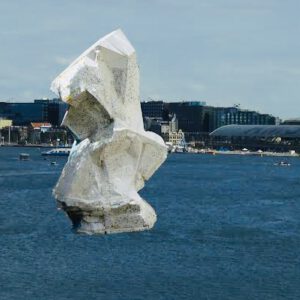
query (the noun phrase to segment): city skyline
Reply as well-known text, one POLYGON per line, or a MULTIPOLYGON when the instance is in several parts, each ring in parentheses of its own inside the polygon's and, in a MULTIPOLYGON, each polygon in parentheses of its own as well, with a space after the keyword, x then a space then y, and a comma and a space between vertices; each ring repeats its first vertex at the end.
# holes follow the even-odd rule
MULTIPOLYGON (((147 99, 140 99, 141 104, 149 102, 154 102, 175 103, 187 103, 196 102, 200 104, 200 106, 208 107, 221 108, 237 108, 241 110, 242 111, 250 111, 259 113, 264 114, 269 114, 267 111, 252 110, 246 107, 243 107, 239 104, 235 104, 226 106, 218 105, 211 105, 205 101, 197 100, 191 100, 193 101, 187 100, 183 100, 173 101, 170 99, 155 99, 149 98, 147 99)), ((8 103, 32 103, 32 104, 36 102, 37 101, 49 101, 55 101, 57 100, 62 101, 60 98, 54 95, 52 98, 46 97, 41 97, 24 101, 14 101, 13 99, 7 100, 1 100, 0 98, 0 104, 1 102, 8 103)), ((279 118, 279 120, 284 120, 279 116, 275 116, 271 114, 270 114, 276 118, 279 118)), ((287 120, 292 119, 297 119, 295 118, 290 118, 287 120)))
POLYGON ((1 101, 31 101, 38 98, 55 96, 50 90, 50 84, 56 75, 60 72, 89 45, 105 34, 119 27, 129 36, 137 50, 141 74, 141 99, 146 100, 150 98, 172 101, 193 100, 206 101, 209 106, 231 106, 239 103, 244 108, 272 114, 283 119, 298 117, 299 113, 296 110, 299 93, 297 87, 300 76, 300 61, 296 51, 300 43, 296 38, 300 23, 297 14, 300 4, 296 1, 290 0, 283 3, 277 0, 257 1, 218 0, 214 1, 142 1, 90 1, 88 5, 82 1, 43 1, 30 0, 25 3, 20 1, 1 1, 0 6, 1 15, 0 22, 1 27, 0 96, 1 101))

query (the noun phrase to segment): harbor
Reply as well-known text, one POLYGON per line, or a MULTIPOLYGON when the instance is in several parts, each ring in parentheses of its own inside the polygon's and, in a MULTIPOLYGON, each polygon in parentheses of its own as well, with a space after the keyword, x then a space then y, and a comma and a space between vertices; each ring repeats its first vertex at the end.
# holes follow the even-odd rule
POLYGON ((38 148, 0 147, 0 175, 1 189, 0 232, 2 244, 0 260, 2 279, 1 299, 9 292, 10 298, 19 299, 20 291, 27 291, 25 298, 37 299, 42 295, 43 299, 54 299, 58 293, 61 299, 67 299, 74 293, 80 300, 87 292, 91 299, 97 299, 98 295, 123 295, 132 300, 136 294, 146 298, 158 299, 162 295, 172 295, 173 300, 182 298, 187 294, 197 299, 209 294, 211 299, 230 299, 233 290, 242 297, 246 294, 249 299, 276 298, 282 291, 281 286, 288 280, 290 289, 286 295, 293 295, 299 288, 296 278, 300 276, 299 269, 295 268, 300 242, 299 220, 300 204, 297 200, 299 189, 300 160, 296 157, 290 157, 291 167, 278 167, 273 164, 279 161, 274 157, 264 157, 233 155, 215 155, 171 154, 156 176, 151 179, 142 192, 144 199, 151 199, 151 203, 157 210, 159 221, 152 231, 100 237, 75 235, 70 230, 70 222, 56 207, 51 195, 53 187, 68 157, 56 157, 56 165, 49 164, 53 159, 45 160, 38 148), (18 155, 26 151, 30 156, 29 161, 20 161, 18 155), (243 288, 236 288, 236 277, 243 288), (263 279, 263 284, 255 284, 263 279), (148 281, 152 283, 149 291, 148 281), (148 282, 140 279, 147 277, 148 282), (177 287, 170 290, 170 285, 177 287))
POLYGON ((0 76, 0 300, 300 300, 300 127, 299 92, 300 64, 299 55, 300 1, 219 0, 161 1, 82 1, 22 1, 0 0, 1 43, 0 76))

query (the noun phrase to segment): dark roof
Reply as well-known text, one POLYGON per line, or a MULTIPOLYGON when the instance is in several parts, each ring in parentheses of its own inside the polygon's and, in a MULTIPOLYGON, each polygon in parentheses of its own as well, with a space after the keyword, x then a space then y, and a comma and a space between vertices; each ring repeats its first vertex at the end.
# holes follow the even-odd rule
POLYGON ((211 136, 230 137, 277 137, 296 138, 300 138, 300 125, 227 125, 219 128, 210 133, 211 136))
POLYGON ((283 125, 300 125, 300 118, 296 118, 292 119, 288 119, 283 122, 283 125))
POLYGON ((288 119, 283 122, 300 122, 300 118, 290 118, 292 119, 288 119))

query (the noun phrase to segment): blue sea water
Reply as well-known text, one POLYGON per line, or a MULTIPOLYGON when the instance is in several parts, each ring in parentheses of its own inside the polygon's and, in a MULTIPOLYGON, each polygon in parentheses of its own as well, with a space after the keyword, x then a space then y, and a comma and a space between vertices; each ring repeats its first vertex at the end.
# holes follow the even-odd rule
POLYGON ((40 155, 41 149, 1 148, 0 149, 0 299, 300 299, 300 158, 290 158, 291 167, 273 166, 279 158, 269 158, 238 156, 217 156, 186 154, 171 154, 167 161, 151 179, 141 193, 157 210, 158 220, 154 229, 150 231, 100 236, 77 235, 72 232, 70 221, 62 212, 57 210, 51 192, 65 163, 66 158, 56 158, 58 165, 54 166, 40 155), (31 157, 30 161, 18 161, 19 152, 28 152, 31 157))

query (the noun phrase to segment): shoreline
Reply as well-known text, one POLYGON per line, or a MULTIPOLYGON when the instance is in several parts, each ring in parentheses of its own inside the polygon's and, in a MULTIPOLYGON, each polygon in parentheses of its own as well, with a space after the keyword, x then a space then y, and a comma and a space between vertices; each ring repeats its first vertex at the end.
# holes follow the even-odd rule
POLYGON ((233 155, 248 156, 269 157, 299 157, 299 154, 294 152, 274 152, 270 151, 260 152, 255 152, 247 151, 247 152, 240 150, 226 151, 212 150, 207 150, 201 149, 203 150, 195 150, 197 149, 183 152, 177 152, 175 151, 170 153, 186 154, 185 153, 195 154, 210 155, 233 155))
POLYGON ((268 151, 260 153, 256 152, 252 152, 234 151, 215 151, 215 155, 233 155, 252 156, 258 156, 262 157, 266 156, 283 157, 298 157, 300 156, 296 153, 282 152, 270 152, 268 151))
POLYGON ((14 147, 19 148, 17 147, 23 148, 21 147, 30 148, 71 148, 72 146, 73 145, 69 146, 58 146, 60 145, 56 146, 52 145, 38 144, 23 145, 15 144, 3 144, 5 145, 0 145, 0 149, 2 147, 14 147))
MULTIPOLYGON (((207 150, 203 151, 199 150, 197 151, 178 152, 174 152, 172 153, 186 154, 184 153, 195 154, 216 155, 231 155, 252 156, 258 156, 262 157, 266 156, 271 157, 299 157, 299 154, 295 153, 283 152, 274 152, 268 151, 260 153, 258 152, 249 152, 251 151, 246 152, 239 150, 229 151, 207 150)), ((73 146, 57 146, 41 144, 20 145, 18 144, 2 144, 0 147, 5 147, 26 148, 70 148, 73 146)))

